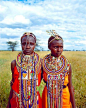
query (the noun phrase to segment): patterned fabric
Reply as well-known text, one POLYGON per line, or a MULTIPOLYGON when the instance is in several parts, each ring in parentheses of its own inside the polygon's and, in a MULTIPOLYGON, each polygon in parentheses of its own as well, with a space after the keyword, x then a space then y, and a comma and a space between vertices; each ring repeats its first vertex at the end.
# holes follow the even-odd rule
POLYGON ((68 84, 68 76, 69 72, 68 74, 69 66, 70 66, 68 60, 62 55, 58 58, 56 58, 52 56, 50 54, 46 56, 43 59, 43 78, 44 80, 47 84, 44 89, 42 97, 43 100, 41 101, 46 104, 45 105, 43 104, 42 103, 43 108, 65 108, 63 107, 65 104, 64 100, 64 95, 65 93, 69 95, 66 96, 68 101, 68 105, 66 105, 66 108, 70 108, 70 99, 69 92, 67 84, 68 84), (67 88, 66 92, 67 91, 66 93, 63 88, 63 87, 64 85, 67 86, 65 89, 67 88))
POLYGON ((25 55, 20 52, 17 57, 16 62, 16 67, 14 68, 14 72, 13 76, 14 78, 14 82, 12 87, 13 91, 13 96, 11 100, 11 108, 39 108, 43 107, 41 105, 41 99, 38 89, 39 86, 41 81, 41 66, 39 57, 37 53, 35 53, 29 56, 30 55, 25 55), (17 107, 14 107, 15 106, 17 107))

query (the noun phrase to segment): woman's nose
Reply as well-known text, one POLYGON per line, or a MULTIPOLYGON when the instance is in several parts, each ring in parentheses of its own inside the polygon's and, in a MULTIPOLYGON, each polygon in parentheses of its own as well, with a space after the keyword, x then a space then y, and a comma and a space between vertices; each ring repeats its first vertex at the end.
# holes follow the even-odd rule
POLYGON ((30 48, 30 44, 28 43, 26 46, 26 48, 30 48))
POLYGON ((58 47, 57 50, 60 51, 60 47, 58 47))

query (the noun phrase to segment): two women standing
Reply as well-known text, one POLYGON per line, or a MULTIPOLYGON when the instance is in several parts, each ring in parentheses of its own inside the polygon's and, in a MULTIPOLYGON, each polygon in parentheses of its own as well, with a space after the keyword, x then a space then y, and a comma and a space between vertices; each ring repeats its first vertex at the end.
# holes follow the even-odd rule
POLYGON ((73 90, 72 85, 71 70, 71 66, 67 59, 62 55, 63 49, 63 40, 60 36, 56 34, 51 36, 48 41, 48 48, 50 49, 51 53, 52 54, 47 55, 43 58, 42 65, 38 54, 34 52, 34 50, 36 43, 36 38, 34 34, 32 33, 24 33, 21 39, 22 52, 19 53, 16 60, 12 61, 11 65, 12 75, 12 85, 7 108, 71 108, 71 103, 72 105, 72 107, 75 108, 75 102, 73 90), (45 85, 42 95, 42 99, 41 97, 38 89, 41 81, 41 73, 43 73, 43 79, 46 84, 46 87, 45 85), (43 71, 43 72, 40 71, 44 70, 43 71), (44 69, 41 69, 42 68, 44 69))

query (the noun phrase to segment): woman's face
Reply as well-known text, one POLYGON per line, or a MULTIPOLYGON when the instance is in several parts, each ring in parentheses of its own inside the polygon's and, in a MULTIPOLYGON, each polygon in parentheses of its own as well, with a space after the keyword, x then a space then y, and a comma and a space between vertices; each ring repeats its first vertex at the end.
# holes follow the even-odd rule
POLYGON ((51 51, 51 55, 55 57, 58 57, 62 54, 63 50, 63 41, 61 40, 55 40, 53 41, 52 41, 49 48, 51 51))
POLYGON ((35 44, 35 39, 31 36, 27 37, 29 36, 26 36, 22 38, 21 47, 22 45, 22 50, 25 55, 29 55, 33 53, 34 52, 35 44))

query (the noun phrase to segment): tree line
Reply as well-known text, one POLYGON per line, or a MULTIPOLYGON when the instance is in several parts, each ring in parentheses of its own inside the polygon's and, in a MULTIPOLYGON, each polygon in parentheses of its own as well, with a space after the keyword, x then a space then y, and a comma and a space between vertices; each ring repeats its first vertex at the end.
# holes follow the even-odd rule
MULTIPOLYGON (((18 46, 18 42, 17 41, 13 42, 12 41, 8 41, 7 43, 8 47, 8 50, 15 51, 17 46, 18 46)), ((44 48, 39 45, 41 44, 39 39, 37 39, 35 50, 36 51, 44 51, 44 48)), ((73 50, 75 49, 71 50, 64 49, 64 51, 86 51, 86 50, 82 49, 83 50, 73 50)), ((49 50, 50 49, 46 50, 49 51, 49 50)))
MULTIPOLYGON (((13 42, 11 41, 7 41, 9 42, 6 42, 8 46, 8 50, 15 51, 17 46, 18 46, 19 43, 17 41, 13 42)), ((37 39, 35 50, 38 51, 43 51, 44 49, 39 45, 41 44, 39 39, 37 39)))

